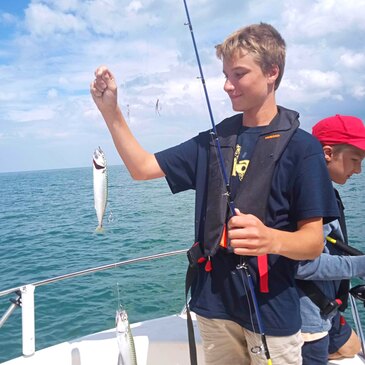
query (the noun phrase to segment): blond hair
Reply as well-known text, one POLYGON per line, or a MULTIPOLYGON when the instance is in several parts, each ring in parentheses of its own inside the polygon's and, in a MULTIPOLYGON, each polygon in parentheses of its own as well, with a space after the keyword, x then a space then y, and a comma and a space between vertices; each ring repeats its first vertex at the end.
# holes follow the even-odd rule
POLYGON ((286 46, 285 42, 278 31, 271 25, 263 23, 247 26, 236 31, 226 38, 223 43, 216 46, 216 54, 218 58, 222 60, 226 58, 228 59, 248 53, 252 55, 264 74, 270 72, 273 66, 277 66, 279 69, 279 74, 275 84, 275 90, 279 87, 284 71, 285 64, 286 46))

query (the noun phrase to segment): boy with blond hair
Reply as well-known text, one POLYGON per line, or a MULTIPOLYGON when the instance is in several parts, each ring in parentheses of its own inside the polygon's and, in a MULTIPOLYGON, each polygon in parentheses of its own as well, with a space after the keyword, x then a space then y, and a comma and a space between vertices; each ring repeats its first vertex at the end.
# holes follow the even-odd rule
POLYGON ((105 66, 97 68, 91 87, 91 93, 108 126, 117 149, 132 177, 141 180, 165 177, 173 193, 191 189, 196 190, 194 255, 199 252, 192 263, 198 272, 192 285, 190 307, 197 315, 203 345, 206 364, 267 364, 258 328, 258 315, 253 308, 246 278, 240 275, 243 256, 254 285, 260 314, 273 364, 301 365, 301 347, 299 298, 295 285, 296 260, 313 259, 322 251, 322 225, 339 215, 320 144, 309 134, 297 127, 299 113, 276 105, 275 93, 283 76, 285 61, 285 42, 277 30, 269 24, 262 23, 251 25, 238 30, 216 47, 217 56, 222 60, 225 79, 224 89, 230 98, 233 110, 239 112, 217 124, 217 133, 230 183, 231 192, 229 197, 220 172, 216 146, 212 138, 212 131, 208 130, 177 146, 152 154, 142 148, 131 133, 117 103, 117 85, 111 71, 105 66), (236 208, 235 215, 231 216, 227 207, 227 199, 232 199, 236 208), (282 140, 287 137, 287 143, 283 147, 282 140))

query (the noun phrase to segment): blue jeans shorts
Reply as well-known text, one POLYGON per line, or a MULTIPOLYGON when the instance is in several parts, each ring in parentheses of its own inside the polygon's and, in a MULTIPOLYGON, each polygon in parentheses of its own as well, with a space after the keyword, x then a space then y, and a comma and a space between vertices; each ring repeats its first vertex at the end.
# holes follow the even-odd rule
POLYGON ((328 350, 329 354, 335 353, 347 342, 351 335, 352 329, 343 316, 338 312, 332 320, 332 327, 329 332, 329 345, 328 350))

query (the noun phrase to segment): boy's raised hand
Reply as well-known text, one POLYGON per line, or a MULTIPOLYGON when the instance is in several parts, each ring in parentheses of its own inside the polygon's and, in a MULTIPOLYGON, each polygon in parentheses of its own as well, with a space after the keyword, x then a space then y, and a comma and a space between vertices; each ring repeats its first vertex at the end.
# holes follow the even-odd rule
POLYGON ((105 66, 101 66, 96 69, 95 74, 95 79, 91 82, 90 89, 91 94, 95 103, 102 114, 110 112, 115 112, 117 105, 117 87, 114 76, 109 69, 105 66))

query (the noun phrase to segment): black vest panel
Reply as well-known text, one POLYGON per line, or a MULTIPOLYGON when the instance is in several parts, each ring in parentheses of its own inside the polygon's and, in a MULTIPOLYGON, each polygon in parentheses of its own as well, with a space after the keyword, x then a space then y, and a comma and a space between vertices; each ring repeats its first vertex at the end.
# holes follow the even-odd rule
MULTIPOLYGON (((267 203, 271 188, 272 178, 276 165, 292 136, 299 126, 298 113, 279 106, 279 112, 269 125, 261 133, 254 149, 247 171, 243 180, 240 184, 234 202, 235 207, 239 208, 241 212, 254 215, 264 222, 267 208, 267 203)), ((217 251, 222 234, 222 229, 228 218, 228 206, 229 198, 222 174, 219 158, 214 135, 209 147, 209 162, 207 192, 207 202, 204 231, 204 256, 213 256, 217 251)), ((242 123, 242 114, 238 114, 224 121, 217 126, 217 133, 228 179, 231 175, 235 148, 239 129, 242 123)))

